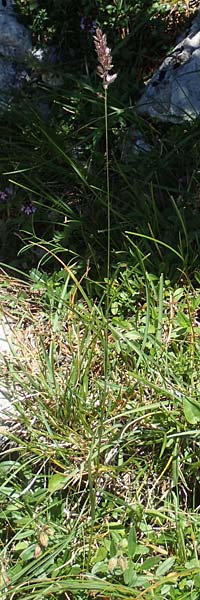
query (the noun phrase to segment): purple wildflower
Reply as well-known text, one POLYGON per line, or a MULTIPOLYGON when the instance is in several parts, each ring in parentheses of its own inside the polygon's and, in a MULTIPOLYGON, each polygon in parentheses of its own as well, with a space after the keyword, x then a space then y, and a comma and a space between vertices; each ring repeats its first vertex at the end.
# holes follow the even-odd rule
POLYGON ((4 191, 5 191, 7 195, 11 195, 13 192, 12 187, 10 186, 6 186, 4 191))
POLYGON ((36 210, 36 207, 31 201, 21 206, 21 213, 22 211, 25 215, 30 216, 34 214, 36 210))
POLYGON ((97 21, 92 19, 90 16, 86 16, 81 18, 80 26, 81 30, 88 32, 86 33, 91 33, 91 34, 95 33, 97 25, 97 21))
POLYGON ((5 201, 7 198, 7 193, 6 195, 5 191, 0 190, 0 200, 5 201))
POLYGON ((7 200, 8 196, 12 194, 12 189, 8 186, 6 187, 2 190, 0 190, 0 201, 4 201, 7 200))

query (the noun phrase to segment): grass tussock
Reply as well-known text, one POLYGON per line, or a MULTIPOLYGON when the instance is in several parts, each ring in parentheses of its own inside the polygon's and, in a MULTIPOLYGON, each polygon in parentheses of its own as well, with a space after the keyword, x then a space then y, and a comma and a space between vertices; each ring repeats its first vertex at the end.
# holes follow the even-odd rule
MULTIPOLYGON (((108 336, 109 354, 106 403, 104 400, 104 317, 100 303, 94 303, 90 309, 81 298, 75 300, 75 287, 68 294, 65 281, 60 287, 60 299, 51 312, 47 306, 47 297, 51 306, 51 294, 43 286, 43 293, 33 286, 19 284, 4 278, 1 283, 2 307, 8 298, 14 301, 18 295, 18 314, 15 321, 16 341, 10 357, 2 356, 1 365, 8 388, 8 394, 15 407, 11 418, 4 422, 0 470, 1 482, 2 598, 85 597, 104 597, 159 598, 163 588, 169 598, 198 597, 199 561, 198 557, 200 489, 198 475, 199 434, 198 371, 200 347, 198 325, 199 290, 166 287, 159 281, 147 281, 148 297, 141 293, 141 282, 134 311, 125 318, 114 316, 110 319, 108 336)), ((126 295, 130 277, 114 284, 126 295)))

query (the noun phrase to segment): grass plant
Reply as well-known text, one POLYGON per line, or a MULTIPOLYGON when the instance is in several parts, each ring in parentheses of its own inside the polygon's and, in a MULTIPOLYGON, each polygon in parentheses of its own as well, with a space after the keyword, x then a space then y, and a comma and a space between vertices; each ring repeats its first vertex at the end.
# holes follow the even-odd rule
MULTIPOLYGON (((2 237, 0 290, 2 323, 12 324, 15 341, 10 343, 12 353, 0 355, 1 382, 15 410, 3 416, 0 429, 0 597, 4 600, 101 600, 198 600, 200 593, 200 527, 199 428, 200 416, 199 393, 200 324, 199 253, 199 125, 195 123, 165 128, 136 116, 125 74, 111 75, 112 61, 106 38, 98 27, 95 40, 103 89, 99 86, 94 71, 94 58, 87 65, 87 75, 67 73, 64 86, 56 94, 44 89, 44 94, 53 104, 50 120, 46 121, 27 94, 20 98, 20 112, 14 105, 6 117, 0 118, 2 185, 0 201, 2 237), (149 153, 131 152, 131 135, 139 126, 151 148, 149 153)), ((160 3, 131 4, 131 15, 123 3, 110 8, 101 1, 99 10, 105 22, 116 23, 114 56, 116 65, 120 51, 122 64, 128 47, 135 58, 134 68, 139 80, 150 67, 144 64, 143 47, 148 37, 144 27, 152 34, 155 16, 158 20, 168 10, 160 3), (140 43, 141 55, 135 54, 134 43, 140 43)), ((61 14, 62 2, 51 8, 61 14)), ((48 21, 48 35, 54 34, 48 21)), ((159 50, 164 42, 158 39, 159 50)), ((27 3, 22 2, 25 15, 27 3)))

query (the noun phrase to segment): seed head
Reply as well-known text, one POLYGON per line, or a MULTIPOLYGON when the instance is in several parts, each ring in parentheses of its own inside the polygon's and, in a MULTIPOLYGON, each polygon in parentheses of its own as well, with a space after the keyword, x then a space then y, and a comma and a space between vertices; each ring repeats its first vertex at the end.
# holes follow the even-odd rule
POLYGON ((114 82, 117 77, 117 73, 110 75, 109 72, 113 67, 112 60, 111 51, 107 44, 107 39, 105 35, 99 27, 96 30, 95 36, 93 36, 99 64, 97 68, 97 72, 99 76, 103 81, 103 86, 106 90, 110 84, 114 82))

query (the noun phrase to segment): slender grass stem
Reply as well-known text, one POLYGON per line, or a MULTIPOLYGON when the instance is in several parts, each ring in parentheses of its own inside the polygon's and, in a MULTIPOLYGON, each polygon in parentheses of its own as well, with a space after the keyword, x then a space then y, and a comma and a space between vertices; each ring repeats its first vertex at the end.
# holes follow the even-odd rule
POLYGON ((107 87, 105 87, 104 101, 105 117, 105 139, 106 149, 105 153, 106 169, 106 179, 107 213, 107 280, 106 297, 105 316, 104 339, 103 341, 104 345, 104 386, 102 396, 100 421, 99 428, 98 451, 98 467, 100 460, 100 453, 102 436, 107 394, 108 388, 108 378, 109 358, 108 341, 109 319, 109 309, 110 287, 110 224, 110 192, 109 169, 109 148, 108 125, 108 96, 107 87))
POLYGON ((101 396, 100 411, 100 417, 98 431, 98 438, 97 440, 98 446, 96 468, 96 472, 95 479, 91 474, 91 455, 89 461, 89 469, 90 493, 91 515, 91 524, 88 557, 88 566, 90 563, 92 548, 92 543, 93 539, 96 508, 97 479, 100 465, 100 457, 104 424, 105 413, 107 396, 108 396, 108 383, 109 361, 108 333, 109 331, 109 309, 110 287, 111 284, 110 279, 110 231, 111 227, 110 218, 110 192, 109 169, 109 147, 108 124, 108 98, 107 87, 104 87, 105 132, 105 143, 106 147, 105 152, 106 178, 107 217, 107 285, 106 292, 105 315, 103 337, 104 368, 103 370, 104 376, 104 384, 101 396), (92 478, 93 480, 93 486, 92 483, 92 478))
POLYGON ((109 153, 108 155, 109 150, 108 129, 108 92, 106 87, 105 92, 104 100, 105 112, 105 133, 106 155, 106 181, 107 203, 107 281, 108 285, 107 290, 108 292, 106 296, 106 317, 108 317, 109 303, 109 294, 110 272, 110 231, 111 227, 110 218, 110 191, 109 168, 109 153))

